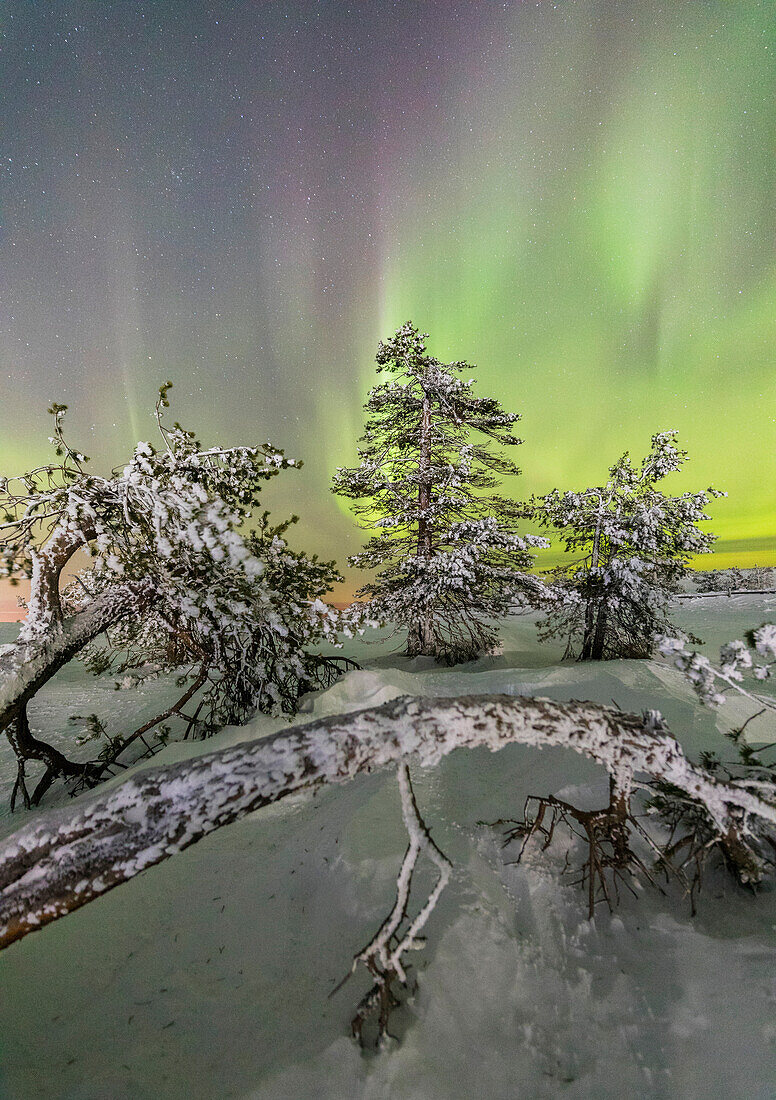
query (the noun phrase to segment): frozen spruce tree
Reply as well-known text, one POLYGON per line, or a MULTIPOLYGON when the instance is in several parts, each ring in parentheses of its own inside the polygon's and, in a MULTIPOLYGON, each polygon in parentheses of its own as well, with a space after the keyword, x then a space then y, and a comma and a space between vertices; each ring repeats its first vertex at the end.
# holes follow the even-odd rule
POLYGON ((378 572, 356 595, 364 598, 363 615, 407 629, 407 655, 427 655, 449 664, 469 660, 492 649, 498 638, 493 622, 507 615, 518 599, 538 593, 543 586, 524 572, 532 563, 529 547, 547 545, 542 538, 517 534, 517 504, 494 493, 500 476, 520 473, 502 449, 520 444, 512 429, 519 416, 505 411, 496 399, 473 396, 472 366, 464 361, 444 364, 426 352, 425 335, 408 322, 377 349, 378 372, 389 377, 370 391, 365 407, 367 416, 357 467, 337 469, 332 491, 353 501, 360 525, 375 532, 362 551, 350 558, 351 565, 378 572))
POLYGON ((532 500, 525 513, 537 522, 558 531, 574 561, 555 571, 557 587, 570 598, 553 603, 542 626, 542 636, 567 636, 567 655, 584 660, 649 657, 657 636, 677 633, 667 617, 670 600, 676 593, 691 556, 709 552, 716 536, 701 530, 697 523, 710 519, 705 510, 711 498, 726 495, 713 489, 670 497, 658 485, 668 475, 678 470, 689 456, 676 445, 677 432, 667 431, 652 436, 650 453, 635 467, 626 452, 610 469, 606 484, 581 491, 553 492, 532 500))
POLYGON ((6 732, 19 764, 13 798, 36 803, 57 778, 74 788, 93 785, 142 755, 150 754, 169 737, 203 737, 225 723, 243 722, 257 710, 293 714, 301 693, 331 681, 340 663, 317 652, 321 640, 335 641, 343 618, 320 599, 338 576, 333 564, 290 551, 283 537, 287 523, 272 527, 266 514, 257 513, 262 483, 296 464, 271 445, 204 447, 191 431, 164 423, 169 383, 161 389, 157 405, 158 437, 155 445, 140 441, 126 464, 106 476, 90 471, 86 457, 68 443, 63 430, 64 406, 53 405, 55 459, 18 477, 0 478, 0 573, 14 581, 28 576, 31 587, 28 612, 17 641, 0 649, 0 731, 6 732), (46 743, 33 733, 28 718, 28 704, 63 665, 80 656, 95 673, 113 671, 120 686, 132 688, 150 677, 171 674, 172 692, 165 710, 139 725, 87 715, 83 732, 73 741, 90 745, 75 758, 65 746, 46 743), (91 564, 76 574, 73 565, 81 559, 91 564))

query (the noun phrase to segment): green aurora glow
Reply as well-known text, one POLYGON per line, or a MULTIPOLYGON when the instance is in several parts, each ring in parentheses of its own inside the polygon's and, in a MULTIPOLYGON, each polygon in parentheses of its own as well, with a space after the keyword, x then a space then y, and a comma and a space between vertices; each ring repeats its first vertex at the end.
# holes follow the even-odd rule
POLYGON ((774 12, 765 5, 683 5, 634 51, 628 29, 597 76, 596 108, 588 92, 593 59, 601 55, 588 34, 589 5, 576 4, 576 17, 543 48, 540 32, 522 59, 505 57, 498 87, 469 88, 452 109, 459 140, 424 165, 423 175, 395 183, 397 216, 384 234, 392 244, 380 327, 387 333, 409 315, 433 334, 433 351, 441 357, 469 357, 478 364, 481 386, 524 414, 521 492, 599 483, 607 465, 626 449, 639 456, 654 429, 677 428, 691 459, 676 484, 687 488, 716 484, 730 495, 713 507, 721 551, 711 564, 776 562, 776 274, 773 254, 776 128, 774 105, 774 12), (484 130, 476 121, 490 115, 484 130))
MULTIPOLYGON (((83 173, 111 159, 122 186, 82 190, 81 176, 66 179, 46 217, 67 220, 71 252, 54 254, 29 218, 28 191, 11 189, 0 252, 3 286, 17 320, 0 329, 4 419, 0 448, 1 470, 41 457, 46 402, 63 399, 72 405, 72 435, 103 464, 120 460, 137 435, 152 435, 148 410, 159 382, 173 378, 174 414, 209 438, 232 442, 268 437, 306 464, 266 490, 270 506, 302 515, 297 541, 341 563, 359 546, 359 532, 328 489, 332 469, 352 462, 378 339, 409 318, 431 334, 430 349, 441 358, 467 358, 478 365, 479 391, 522 413, 519 495, 596 483, 624 449, 641 456, 654 430, 676 429, 691 458, 674 489, 717 486, 730 494, 712 506, 720 550, 705 565, 776 563, 776 159, 776 24, 773 3, 747 0, 570 0, 553 4, 429 3, 324 10, 306 0, 296 5, 221 6, 217 28, 198 1, 168 18, 168 55, 144 67, 144 95, 157 94, 134 150, 124 117, 138 118, 132 83, 111 76, 114 120, 101 119, 99 141, 75 111, 57 116, 75 130, 83 173), (244 85, 238 153, 225 153, 218 120, 244 85), (195 12, 215 76, 206 81, 207 61, 191 60, 187 21, 195 12), (194 122, 169 103, 170 70, 181 102, 191 99, 194 122)), ((16 45, 30 45, 32 6, 16 45)), ((62 158, 56 133, 47 135, 53 164, 62 158)), ((8 130, 25 135, 25 115, 8 130)), ((95 8, 79 3, 86 24, 95 8)))

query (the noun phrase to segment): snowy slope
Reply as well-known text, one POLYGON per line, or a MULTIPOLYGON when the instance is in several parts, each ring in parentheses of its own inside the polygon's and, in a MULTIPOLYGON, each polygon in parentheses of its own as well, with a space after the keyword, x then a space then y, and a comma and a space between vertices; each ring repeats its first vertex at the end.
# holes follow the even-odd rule
MULTIPOLYGON (((349 1018, 366 985, 361 974, 327 997, 392 905, 396 874, 406 844, 395 777, 384 773, 258 812, 0 954, 0 1096, 10 1098, 305 1097, 499 1098, 532 1097, 776 1098, 776 892, 749 896, 718 877, 707 881, 695 919, 677 892, 626 897, 614 918, 602 909, 590 924, 580 892, 560 878, 566 844, 515 867, 498 830, 477 823, 520 814, 527 793, 557 793, 592 806, 605 800, 604 776, 595 766, 571 753, 510 747, 499 753, 459 752, 414 779, 418 802, 435 839, 455 864, 454 878, 429 922, 427 948, 417 956, 418 994, 394 1020, 401 1043, 381 1055, 364 1054, 347 1038, 349 1018)), ((374 667, 350 675, 308 703, 316 716, 359 708, 401 694, 445 695, 500 691, 616 702, 627 711, 659 706, 690 753, 720 744, 719 732, 734 720, 737 705, 715 714, 701 709, 679 674, 659 662, 610 662, 602 666, 547 665, 559 655, 535 645, 530 622, 509 623, 503 655, 452 672, 386 655, 386 647, 365 649, 374 667)), ((679 612, 692 630, 717 645, 776 613, 758 597, 684 602, 679 612)), ((61 694, 41 703, 39 728, 51 728, 70 691, 78 693, 77 708, 108 692, 72 675, 51 687, 61 694)), ((262 718, 246 728, 226 730, 204 748, 259 736, 284 723, 262 718)), ((168 746, 157 762, 201 751, 202 746, 168 746)))

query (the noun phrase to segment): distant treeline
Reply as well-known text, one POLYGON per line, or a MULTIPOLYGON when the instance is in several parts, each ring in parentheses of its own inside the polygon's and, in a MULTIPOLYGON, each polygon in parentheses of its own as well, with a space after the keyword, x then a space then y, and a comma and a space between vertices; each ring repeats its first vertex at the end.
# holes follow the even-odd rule
POLYGON ((759 591, 776 589, 776 567, 753 566, 748 568, 731 568, 711 570, 688 570, 688 579, 697 592, 759 591))

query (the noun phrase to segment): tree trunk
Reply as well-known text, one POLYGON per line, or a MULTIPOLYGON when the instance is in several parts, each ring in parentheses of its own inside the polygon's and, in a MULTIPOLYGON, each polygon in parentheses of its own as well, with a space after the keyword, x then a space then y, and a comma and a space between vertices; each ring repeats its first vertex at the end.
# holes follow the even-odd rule
POLYGON ((586 599, 585 608, 585 621, 582 646, 579 658, 580 661, 593 660, 593 641, 595 633, 596 618, 595 613, 597 603, 591 592, 589 592, 586 599))
POLYGON ((150 579, 114 585, 99 596, 82 612, 64 619, 59 588, 62 571, 75 553, 94 539, 95 531, 88 527, 77 527, 63 520, 53 532, 43 548, 32 552, 31 590, 27 616, 20 629, 17 642, 0 657, 0 732, 5 731, 17 757, 19 770, 12 797, 12 808, 17 792, 21 791, 25 804, 29 803, 25 780, 25 761, 40 761, 47 767, 32 799, 37 801, 57 776, 83 775, 86 766, 70 760, 55 748, 33 737, 30 731, 26 711, 27 704, 40 688, 94 638, 131 611, 148 605, 156 592, 150 579))
POLYGON ((604 647, 606 635, 607 619, 607 607, 605 599, 602 597, 598 599, 595 627, 592 639, 591 655, 590 659, 595 660, 604 660, 604 647))
POLYGON ((603 502, 599 500, 599 511, 594 536, 591 559, 590 572, 588 579, 588 593, 585 608, 585 622, 582 647, 580 661, 603 659, 603 653, 606 624, 606 608, 598 572, 600 561, 600 544, 603 502))
POLYGON ((86 546, 95 535, 92 529, 73 529, 63 522, 54 532, 42 550, 32 552, 31 590, 27 616, 20 629, 19 642, 29 642, 36 638, 49 637, 60 632, 63 624, 63 616, 59 588, 62 571, 72 556, 80 549, 86 546))
MULTIPOLYGON (((430 504, 430 486, 429 482, 431 407, 430 401, 425 391, 422 408, 419 454, 418 519, 418 528, 416 552, 417 557, 427 560, 432 557, 432 541, 433 527, 426 514, 430 504)), ((426 608, 409 629, 407 656, 420 656, 435 656, 435 647, 432 610, 426 608)))
POLYGON ((599 577, 589 578, 589 584, 585 608, 585 623, 582 647, 579 661, 603 660, 607 621, 607 610, 606 601, 599 577))
POLYGON ((0 658, 0 731, 6 732, 19 760, 33 759, 43 761, 54 779, 57 775, 81 774, 83 767, 67 759, 59 751, 32 737, 26 718, 26 706, 33 697, 52 677, 93 639, 130 612, 150 605, 156 593, 155 587, 150 579, 114 585, 92 601, 86 609, 61 621, 58 629, 50 636, 38 636, 34 629, 28 629, 25 637, 0 658))

